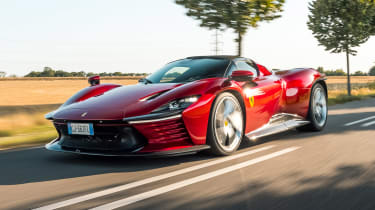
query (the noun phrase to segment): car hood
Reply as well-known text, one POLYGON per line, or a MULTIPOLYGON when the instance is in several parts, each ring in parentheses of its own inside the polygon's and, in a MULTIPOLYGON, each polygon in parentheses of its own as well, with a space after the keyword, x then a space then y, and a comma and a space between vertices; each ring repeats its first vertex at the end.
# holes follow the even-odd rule
POLYGON ((76 120, 120 120, 127 117, 146 114, 161 105, 162 101, 155 100, 151 98, 164 93, 181 85, 182 84, 170 83, 166 83, 162 84, 142 84, 123 86, 108 91, 103 94, 90 98, 86 100, 62 107, 54 112, 53 119, 76 120))

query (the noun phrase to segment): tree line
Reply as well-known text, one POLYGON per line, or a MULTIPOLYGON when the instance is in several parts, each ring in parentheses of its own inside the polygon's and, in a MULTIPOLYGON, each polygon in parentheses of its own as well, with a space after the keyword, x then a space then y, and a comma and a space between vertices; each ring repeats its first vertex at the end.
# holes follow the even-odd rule
MULTIPOLYGON (((149 74, 145 73, 133 73, 113 72, 114 73, 109 72, 105 72, 97 73, 80 71, 78 72, 69 72, 61 70, 53 70, 53 69, 49 67, 45 67, 43 71, 32 71, 23 77, 88 77, 97 75, 104 76, 146 76, 149 74)), ((317 70, 322 73, 326 74, 326 76, 347 76, 347 73, 342 69, 331 70, 327 70, 322 67, 318 67, 317 70)), ((370 72, 357 71, 349 75, 353 76, 375 76, 375 66, 374 66, 368 71, 370 72)), ((0 78, 5 77, 17 77, 14 75, 7 75, 5 71, 0 71, 0 78)))
MULTIPOLYGON (((48 67, 44 67, 43 71, 32 71, 23 77, 88 77, 97 75, 102 76, 146 76, 149 74, 145 73, 133 73, 113 72, 114 73, 109 72, 105 72, 97 73, 80 71, 78 72, 69 72, 61 70, 53 70, 52 68, 48 67)), ((322 73, 326 74, 326 76, 347 76, 347 74, 343 69, 329 70, 325 69, 322 67, 318 67, 317 70, 322 73)), ((370 72, 357 71, 349 75, 353 76, 375 76, 375 66, 374 66, 368 71, 370 72)), ((4 77, 6 76, 6 72, 0 72, 0 77, 4 77)), ((10 75, 8 75, 8 77, 13 77, 10 75)))
MULTIPOLYGON (((342 69, 330 70, 326 70, 322 67, 318 67, 317 70, 322 73, 323 73, 327 76, 347 76, 347 73, 342 69)), ((367 72, 359 71, 357 71, 353 73, 349 74, 352 76, 375 76, 375 66, 374 66, 369 70, 368 74, 367 72)))
POLYGON ((69 72, 62 70, 55 70, 49 67, 44 67, 43 71, 32 71, 24 76, 25 77, 88 77, 97 75, 102 76, 144 76, 149 75, 146 73, 135 73, 111 72, 105 72, 97 73, 80 71, 78 72, 69 72))

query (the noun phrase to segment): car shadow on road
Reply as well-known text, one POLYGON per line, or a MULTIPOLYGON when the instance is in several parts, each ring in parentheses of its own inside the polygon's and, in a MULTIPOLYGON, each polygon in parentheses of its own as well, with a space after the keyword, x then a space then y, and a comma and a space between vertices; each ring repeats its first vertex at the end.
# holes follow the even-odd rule
POLYGON ((159 169, 167 167, 175 166, 180 169, 179 165, 185 163, 190 166, 198 162, 214 158, 216 157, 207 154, 201 153, 194 155, 189 155, 170 157, 149 158, 143 157, 111 157, 93 156, 79 155, 64 153, 59 153, 48 151, 43 148, 33 149, 9 152, 4 153, 0 153, 0 165, 1 169, 0 180, 0 185, 12 185, 39 182, 73 178, 96 175, 110 173, 147 171, 155 169, 159 169))
MULTIPOLYGON (((295 140, 313 137, 317 137, 330 134, 337 134, 341 135, 346 133, 364 131, 374 131, 373 135, 375 138, 375 124, 365 127, 361 125, 375 120, 375 118, 353 125, 349 126, 345 126, 345 124, 354 121, 363 119, 370 116, 375 116, 375 112, 359 112, 361 113, 340 114, 330 115, 327 121, 327 124, 324 130, 316 132, 302 131, 298 131, 297 129, 293 129, 285 132, 272 135, 258 139, 254 141, 248 139, 241 144, 241 148, 248 148, 246 147, 262 144, 273 141, 282 140, 295 140)), ((361 134, 358 134, 358 137, 361 137, 361 134)))
POLYGON ((243 185, 234 187, 229 189, 230 192, 212 194, 208 188, 201 188, 201 194, 194 190, 186 190, 182 193, 173 193, 158 199, 153 199, 145 203, 140 202, 132 206, 135 209, 147 209, 150 207, 156 206, 161 209, 234 209, 238 210, 259 209, 265 210, 269 209, 286 210, 306 210, 329 209, 339 210, 354 209, 366 209, 370 210, 375 209, 375 163, 371 163, 348 165, 342 165, 336 168, 331 174, 308 177, 301 172, 291 170, 290 178, 286 178, 290 183, 285 190, 276 187, 278 179, 266 182, 262 179, 253 181, 243 185), (202 194, 206 196, 198 196, 202 194))
POLYGON ((351 109, 368 108, 374 108, 375 106, 375 99, 374 97, 363 100, 358 100, 345 103, 341 104, 338 104, 333 106, 329 106, 329 110, 338 110, 351 109))

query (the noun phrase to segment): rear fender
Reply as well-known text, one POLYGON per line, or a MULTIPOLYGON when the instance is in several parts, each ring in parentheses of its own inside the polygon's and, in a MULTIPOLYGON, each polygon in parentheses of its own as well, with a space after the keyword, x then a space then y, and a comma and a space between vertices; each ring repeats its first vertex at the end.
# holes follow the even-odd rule
POLYGON ((309 106, 310 97, 311 89, 317 81, 324 81, 325 75, 319 72, 314 69, 293 69, 293 70, 278 72, 277 73, 283 81, 283 98, 282 102, 280 106, 281 108, 281 112, 297 114, 303 117, 307 117, 309 106))

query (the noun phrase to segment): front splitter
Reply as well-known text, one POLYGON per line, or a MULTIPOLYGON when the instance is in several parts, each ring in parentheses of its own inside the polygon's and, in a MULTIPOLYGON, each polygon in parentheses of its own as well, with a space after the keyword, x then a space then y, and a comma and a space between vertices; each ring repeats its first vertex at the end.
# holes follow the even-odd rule
POLYGON ((52 151, 62 152, 69 153, 84 155, 99 156, 111 156, 134 157, 151 157, 174 156, 178 156, 183 155, 194 154, 200 151, 210 149, 210 145, 196 145, 184 148, 179 149, 175 149, 163 151, 151 152, 146 153, 136 152, 129 152, 107 151, 103 152, 97 151, 92 151, 88 150, 71 148, 67 149, 63 148, 58 142, 58 141, 55 140, 45 145, 45 148, 52 151))

